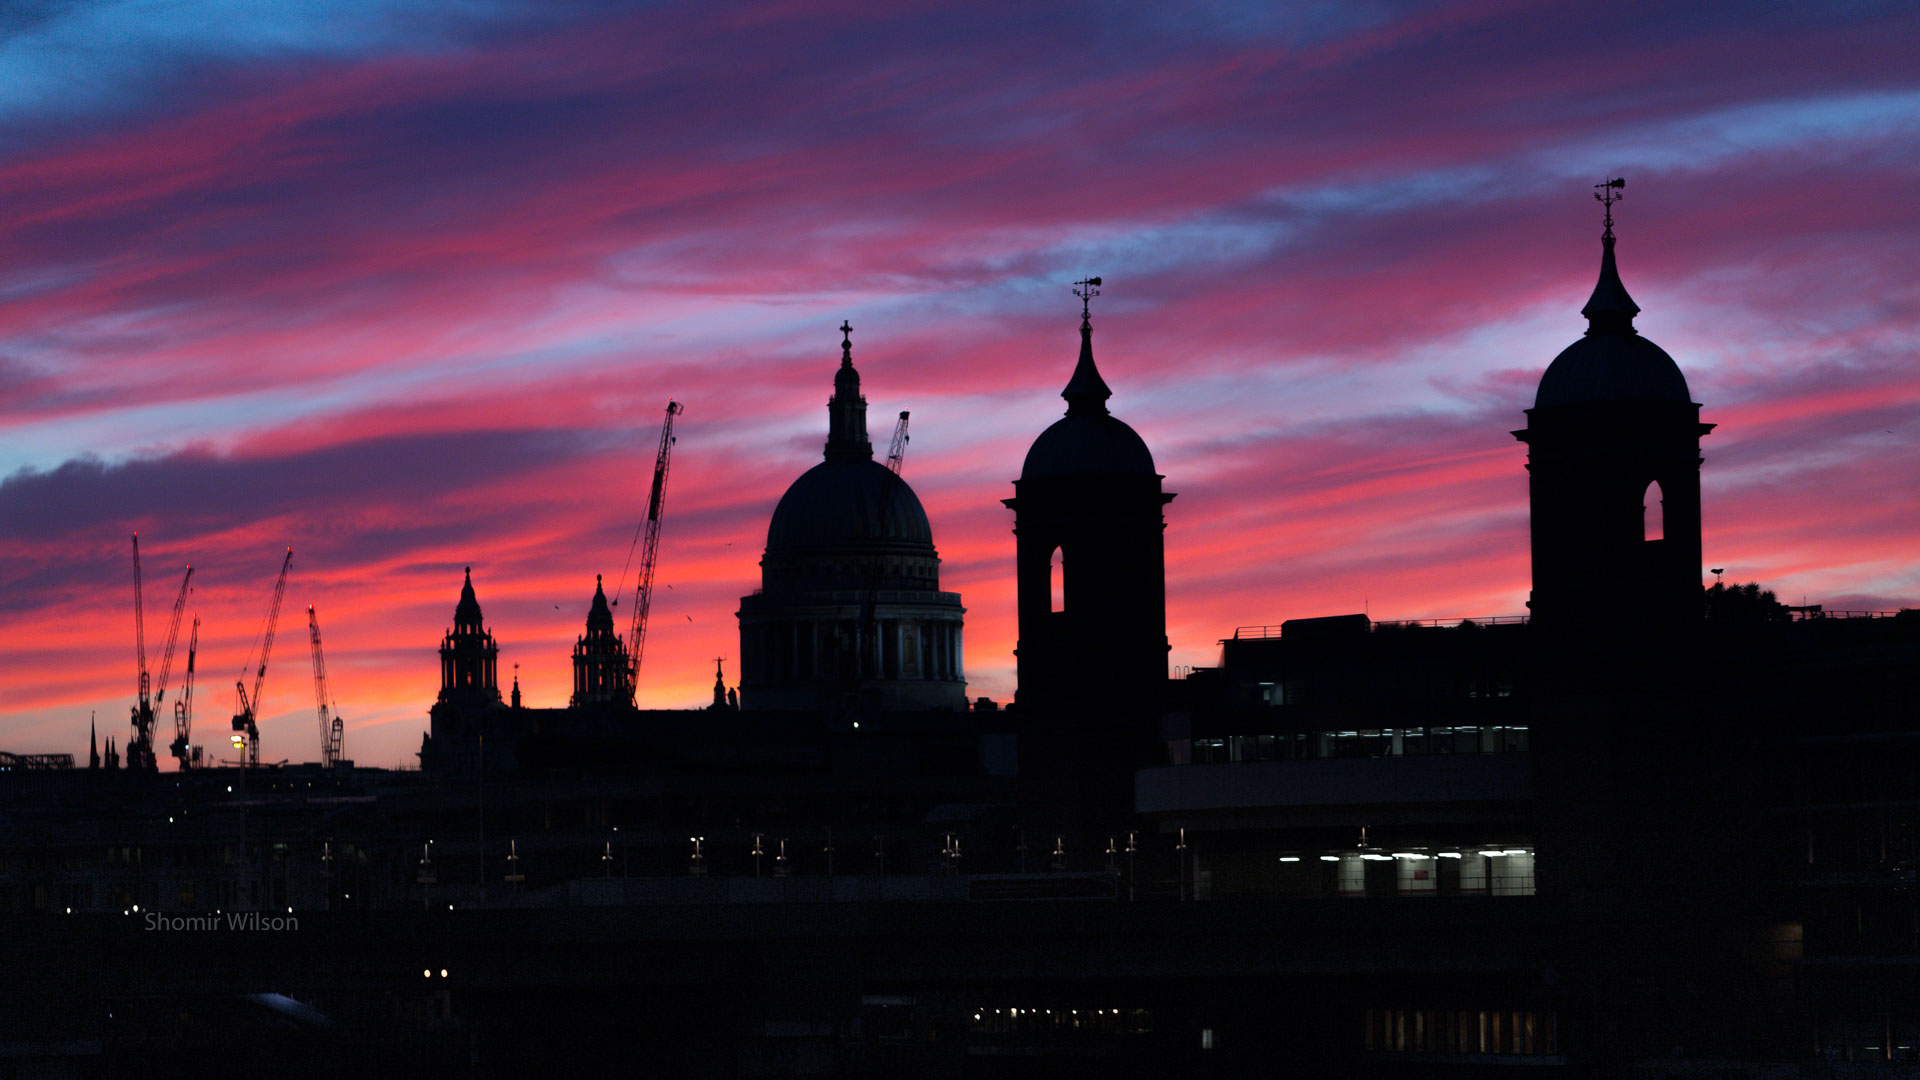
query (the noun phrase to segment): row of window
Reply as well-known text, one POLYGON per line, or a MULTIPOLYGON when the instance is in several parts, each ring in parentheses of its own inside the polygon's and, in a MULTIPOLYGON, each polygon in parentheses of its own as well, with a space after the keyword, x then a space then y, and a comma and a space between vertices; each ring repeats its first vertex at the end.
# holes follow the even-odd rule
MULTIPOLYGON (((1195 738, 1189 744, 1190 764, 1212 764, 1233 762, 1511 752, 1526 752, 1530 746, 1527 727, 1514 725, 1469 725, 1339 730, 1195 738)), ((1180 764, 1181 743, 1173 744, 1174 764, 1180 764)))
POLYGON ((1497 849, 1459 848, 1301 854, 1280 857, 1281 890, 1295 895, 1358 898, 1439 896, 1529 896, 1535 894, 1534 852, 1529 847, 1497 849))
POLYGON ((971 1031, 996 1034, 1084 1033, 1122 1035, 1143 1035, 1153 1031, 1152 1015, 1146 1010, 1113 1008, 1056 1008, 982 1007, 971 1013, 971 1031))
MULTIPOLYGON (((163 845, 150 852, 145 846, 112 845, 105 848, 104 863, 110 866, 146 866, 151 860, 155 866, 199 866, 230 865, 234 863, 234 848, 228 844, 217 848, 207 845, 163 845)), ((83 870, 96 865, 90 854, 100 849, 88 847, 72 847, 56 850, 20 850, 0 857, 0 874, 17 871, 83 870)))
MULTIPOLYGON (((1470 677, 1449 668, 1422 672, 1397 671, 1389 689, 1399 691, 1388 695, 1394 698, 1434 701, 1507 699, 1515 696, 1512 677, 1502 675, 1470 677)), ((1354 675, 1340 678, 1302 678, 1251 684, 1250 690, 1260 703, 1268 706, 1327 705, 1366 700, 1384 688, 1369 684, 1365 677, 1354 675)))
POLYGON ((1364 1014, 1363 1046, 1368 1052, 1557 1055, 1557 1015, 1551 1011, 1517 1010, 1419 1009, 1369 1009, 1364 1014))
MULTIPOLYGON (((68 913, 96 911, 126 911, 138 904, 150 909, 158 908, 164 899, 179 909, 190 910, 212 901, 214 906, 236 908, 243 892, 242 884, 231 880, 214 881, 212 891, 204 890, 198 881, 180 881, 170 895, 163 896, 160 884, 152 881, 133 883, 102 883, 98 893, 93 882, 39 883, 17 888, 8 884, 0 884, 0 912, 12 912, 17 909, 42 913, 68 913)), ((285 903, 286 890, 284 881, 267 882, 268 902, 277 905, 285 903)), ((259 883, 247 882, 243 891, 251 903, 259 898, 259 883)))

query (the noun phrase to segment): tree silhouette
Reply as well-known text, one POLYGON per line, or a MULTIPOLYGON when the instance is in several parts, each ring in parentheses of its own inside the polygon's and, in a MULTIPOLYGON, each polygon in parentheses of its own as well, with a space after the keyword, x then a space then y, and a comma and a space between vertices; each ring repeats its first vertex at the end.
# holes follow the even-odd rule
POLYGON ((1717 583, 1705 591, 1705 615, 1708 620, 1723 623, 1756 624, 1789 620, 1790 615, 1785 605, 1780 603, 1772 591, 1763 589, 1756 583, 1725 585, 1717 583))

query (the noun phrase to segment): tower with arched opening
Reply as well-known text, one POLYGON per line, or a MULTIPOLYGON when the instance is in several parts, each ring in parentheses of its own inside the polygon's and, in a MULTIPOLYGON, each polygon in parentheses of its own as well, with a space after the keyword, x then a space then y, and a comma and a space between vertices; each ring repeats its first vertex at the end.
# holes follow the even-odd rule
POLYGON ((1700 439, 1715 426, 1701 421, 1682 372, 1668 353, 1638 333, 1632 321, 1639 310, 1619 279, 1609 205, 1598 281, 1582 312, 1590 324, 1584 336, 1560 353, 1543 374, 1526 428, 1512 433, 1528 445, 1532 541, 1532 615, 1544 630, 1681 625, 1699 618, 1702 604, 1701 573, 1700 439))
POLYGON ((1163 506, 1175 497, 1165 491, 1146 442, 1105 406, 1112 393, 1094 364, 1090 314, 1084 305, 1079 358, 1062 396, 1069 403, 1065 415, 1045 430, 1030 447, 1013 497, 1003 502, 1015 512, 1018 605, 1017 698, 1022 710, 1150 714, 1165 688, 1167 653, 1163 506))

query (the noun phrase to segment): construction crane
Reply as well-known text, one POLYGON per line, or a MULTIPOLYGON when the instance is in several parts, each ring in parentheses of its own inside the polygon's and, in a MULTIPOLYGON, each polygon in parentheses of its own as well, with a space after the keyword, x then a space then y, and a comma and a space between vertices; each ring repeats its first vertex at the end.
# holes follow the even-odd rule
POLYGON ((193 573, 192 567, 188 566, 171 613, 158 680, 153 682, 148 668, 144 644, 143 584, 137 532, 132 537, 137 656, 138 660, 138 698, 130 716, 134 734, 127 747, 126 764, 129 769, 156 770, 157 762, 153 747, 153 735, 157 712, 162 706, 176 645, 178 630, 193 573))
POLYGON ((321 743, 321 763, 324 768, 334 768, 342 759, 343 739, 343 724, 329 691, 323 658, 321 636, 314 607, 310 605, 308 609, 310 636, 321 743))
POLYGON ((629 698, 637 700, 637 689, 650 607, 664 507, 664 498, 672 448, 674 444, 673 419, 684 411, 679 403, 668 400, 657 453, 645 529, 644 545, 628 644, 628 671, 626 692, 629 698))
POLYGON ((189 748, 191 725, 191 706, 197 647, 197 639, 200 622, 196 614, 193 620, 189 645, 189 652, 182 691, 174 706, 174 718, 175 736, 170 748, 179 770, 184 771, 199 764, 201 754, 189 748))
POLYGON ((287 578, 293 556, 293 551, 289 546, 275 585, 260 648, 260 657, 251 695, 244 680, 248 668, 243 666, 240 678, 236 680, 238 710, 232 719, 232 744, 243 756, 240 763, 249 768, 259 767, 257 712, 287 578))
MULTIPOLYGON (((897 423, 891 439, 887 460, 887 468, 897 476, 901 472, 904 456, 909 439, 908 430, 909 412, 903 410, 899 414, 897 423)), ((887 503, 890 509, 892 489, 895 485, 890 485, 887 503)))

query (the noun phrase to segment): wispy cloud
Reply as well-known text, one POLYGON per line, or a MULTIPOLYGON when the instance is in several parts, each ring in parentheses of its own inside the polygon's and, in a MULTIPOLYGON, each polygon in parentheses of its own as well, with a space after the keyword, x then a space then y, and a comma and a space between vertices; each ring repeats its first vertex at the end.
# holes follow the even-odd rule
MULTIPOLYGON (((1117 413, 1147 436, 1169 485, 1169 608, 1176 663, 1206 663, 1234 625, 1364 609, 1384 618, 1516 612, 1527 591, 1525 449, 1511 438, 1542 369, 1576 335, 1599 252, 1587 186, 1614 170, 1630 175, 1619 250, 1644 331, 1676 356, 1717 431, 1705 443, 1708 558, 1784 589, 1889 604, 1920 601, 1912 461, 1920 460, 1920 299, 1911 254, 1920 244, 1920 82, 1906 54, 1920 22, 1899 4, 1721 11, 1629 3, 1598 11, 1498 3, 1112 8, 914 4, 254 3, 12 6, 0 25, 0 653, 0 742, 82 738, 84 712, 130 689, 125 534, 138 527, 154 568, 194 563, 209 672, 245 653, 283 548, 296 547, 295 594, 323 609, 335 684, 374 761, 413 751, 436 685, 432 656, 466 566, 532 701, 558 704, 594 573, 620 577, 664 400, 686 401, 649 653, 649 703, 702 701, 715 655, 734 654, 736 598, 755 586, 767 515, 787 483, 817 457, 840 319, 849 318, 876 421, 911 408, 916 433, 906 470, 933 518, 947 586, 965 594, 974 693, 1012 692, 1012 521, 1000 503, 1030 440, 1056 416, 1077 340, 1067 281, 1104 273, 1095 341, 1117 413)), ((294 747, 305 745, 298 696, 270 702, 294 747)))

